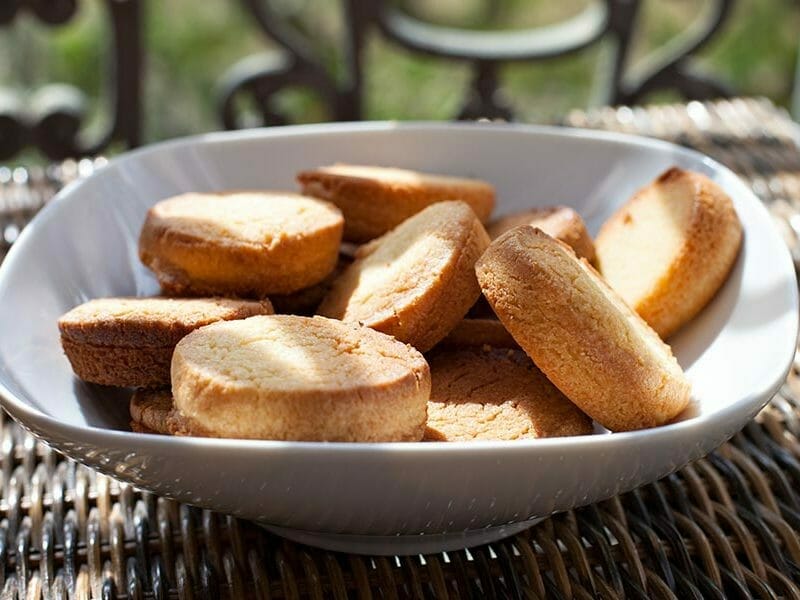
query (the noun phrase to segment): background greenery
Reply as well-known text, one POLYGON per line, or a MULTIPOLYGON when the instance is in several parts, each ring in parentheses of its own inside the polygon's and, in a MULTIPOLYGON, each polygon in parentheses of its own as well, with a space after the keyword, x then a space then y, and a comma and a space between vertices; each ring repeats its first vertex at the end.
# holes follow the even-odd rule
MULTIPOLYGON (((155 0, 146 2, 145 44, 147 51, 145 98, 145 137, 147 141, 220 128, 215 106, 220 78, 228 67, 249 54, 271 50, 269 40, 261 34, 239 4, 231 0, 155 0)), ((783 105, 789 104, 800 29, 800 6, 792 0, 739 0, 732 18, 710 46, 700 54, 699 68, 715 74, 740 94, 765 95, 783 105)), ((102 105, 105 101, 103 78, 107 49, 105 14, 100 0, 83 0, 78 17, 66 26, 50 29, 28 18, 18 18, 13 26, 0 29, 0 87, 10 84, 23 92, 58 79, 75 84, 102 105)), ((424 57, 404 50, 374 35, 369 40, 366 56, 366 118, 446 119, 460 107, 469 71, 458 63, 424 57)), ((539 63, 511 65, 503 70, 503 90, 522 120, 549 121, 573 108, 597 102, 597 77, 609 53, 603 42, 570 57, 539 63)), ((431 21, 477 28, 515 28, 557 21, 577 12, 587 2, 580 0, 407 0, 407 9, 431 21)), ((709 0, 645 0, 634 51, 638 58, 674 37, 711 4, 709 0)), ((339 3, 335 0, 281 0, 287 18, 302 28, 334 73, 339 63, 337 50, 342 26, 339 3)), ((326 120, 326 110, 314 96, 303 90, 288 90, 276 100, 297 123, 326 120)), ((104 110, 93 106, 93 126, 101 126, 104 110)), ((663 95, 650 100, 673 99, 663 95)))

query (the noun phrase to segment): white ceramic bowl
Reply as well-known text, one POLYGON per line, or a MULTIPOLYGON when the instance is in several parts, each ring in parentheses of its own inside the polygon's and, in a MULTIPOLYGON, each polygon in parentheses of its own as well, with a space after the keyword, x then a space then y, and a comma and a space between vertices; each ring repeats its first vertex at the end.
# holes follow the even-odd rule
POLYGON ((760 202, 733 173, 708 158, 666 143, 620 135, 516 125, 367 123, 296 127, 207 135, 153 146, 120 157, 88 179, 67 187, 25 230, 0 269, 0 386, 6 410, 32 432, 77 461, 158 494, 255 520, 290 538, 332 549, 397 554, 451 549, 490 541, 513 533, 554 512, 604 499, 661 477, 712 450, 739 429, 765 404, 783 381, 794 353, 798 322, 796 278, 789 255, 760 202), (516 442, 339 444, 203 439, 134 434, 128 431, 127 392, 85 384, 74 378, 60 347, 56 321, 61 313, 91 298, 116 295, 149 295, 157 292, 157 283, 137 258, 137 236, 148 206, 179 192, 245 188, 293 188, 297 170, 337 161, 388 165, 485 178, 498 186, 499 212, 560 202, 577 208, 593 230, 633 192, 672 164, 701 171, 719 183, 732 197, 745 229, 743 250, 726 285, 701 315, 670 342, 693 385, 693 405, 675 424, 638 432, 516 442))

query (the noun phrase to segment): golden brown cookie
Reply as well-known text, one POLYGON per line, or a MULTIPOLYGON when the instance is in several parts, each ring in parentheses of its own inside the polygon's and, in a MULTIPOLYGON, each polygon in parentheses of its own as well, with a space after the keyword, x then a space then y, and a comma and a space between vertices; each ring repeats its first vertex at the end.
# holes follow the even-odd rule
POLYGON ((130 423, 131 431, 136 433, 153 434, 162 434, 162 432, 158 432, 136 422, 132 421, 130 423))
POLYGON ((725 281, 736 259, 742 241, 742 228, 730 198, 718 185, 702 174, 673 168, 637 193, 604 224, 596 240, 598 268, 611 286, 631 306, 665 339, 695 316, 711 299, 725 281))
POLYGON ((455 348, 489 346, 495 348, 519 348, 513 337, 497 318, 463 318, 447 335, 437 346, 455 348))
POLYGON ((317 311, 321 315, 364 324, 412 345, 422 352, 429 350, 457 325, 481 293, 474 272, 474 264, 489 243, 488 235, 470 207, 462 202, 441 202, 428 207, 385 235, 366 252, 359 251, 357 259, 336 281, 317 311))
POLYGON ((593 430, 592 421, 553 385, 521 350, 505 349, 486 350, 470 349, 436 351, 429 358, 432 381, 431 397, 428 403, 428 418, 425 441, 514 440, 590 434, 593 430))
POLYGON ((192 330, 215 321, 237 319, 273 312, 269 301, 248 301, 213 298, 178 299, 154 297, 150 298, 105 298, 92 300, 73 309, 61 317, 58 322, 62 345, 76 375, 83 380, 99 384, 126 387, 152 387, 170 384, 170 363, 175 344, 192 330))
POLYGON ((514 213, 495 219, 487 225, 487 231, 491 239, 495 239, 504 233, 514 228, 525 225, 537 227, 552 237, 561 241, 572 247, 578 257, 585 258, 592 263, 595 259, 595 252, 594 245, 583 220, 577 212, 567 206, 553 206, 527 210, 514 213))
POLYGON ((172 295, 217 295, 261 298, 271 294, 289 294, 320 282, 332 271, 337 261, 344 221, 339 209, 327 202, 287 192, 242 191, 225 193, 185 194, 159 202, 149 210, 138 241, 141 261, 154 271, 165 293, 172 295))
POLYGON ((140 389, 135 391, 131 398, 129 408, 131 419, 131 426, 134 431, 146 433, 170 434, 168 423, 173 406, 172 392, 168 387, 164 389, 140 389))
POLYGON ((424 432, 427 402, 430 392, 430 375, 427 363, 421 354, 409 346, 367 327, 325 318, 275 315, 208 325, 188 335, 177 345, 172 362, 172 387, 176 410, 184 425, 176 433, 218 437, 286 440, 362 442, 381 441, 420 441, 424 432))
POLYGON ((493 186, 481 180, 430 174, 395 168, 337 164, 298 173, 297 178, 304 194, 324 199, 336 204, 343 212, 345 219, 344 239, 361 243, 382 235, 433 203, 450 200, 461 200, 470 206, 481 221, 488 220, 494 205, 495 195, 493 186))
POLYGON ((537 229, 525 226, 509 231, 493 242, 476 265, 476 272, 484 294, 500 319, 519 344, 548 378, 571 400, 596 421, 613 431, 640 429, 664 424, 678 415, 689 404, 690 385, 669 348, 658 336, 602 279, 586 261, 577 259, 572 249, 537 229))

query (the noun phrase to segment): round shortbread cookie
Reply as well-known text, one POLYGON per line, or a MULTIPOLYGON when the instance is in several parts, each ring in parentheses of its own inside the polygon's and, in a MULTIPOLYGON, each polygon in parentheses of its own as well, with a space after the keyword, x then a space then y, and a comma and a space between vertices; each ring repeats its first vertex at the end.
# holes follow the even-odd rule
POLYGON ((248 301, 217 298, 130 298, 97 298, 78 306, 61 317, 58 323, 62 345, 76 375, 83 380, 104 385, 124 387, 151 387, 170 385, 170 363, 174 347, 181 338, 198 327, 217 321, 238 319, 274 312, 269 301, 248 301))
POLYGON ((370 166, 337 164, 298 173, 297 178, 304 194, 321 198, 336 204, 343 212, 345 219, 344 239, 355 242, 364 242, 386 233, 407 219, 433 203, 451 200, 460 200, 468 204, 482 222, 488 219, 494 206, 495 198, 494 188, 488 183, 480 180, 423 173, 404 169, 370 166))
POLYGON ((344 222, 340 210, 328 202, 287 192, 253 191, 239 191, 222 193, 185 194, 159 202, 149 210, 138 241, 141 261, 154 271, 165 293, 172 295, 215 295, 261 297, 271 294, 288 294, 319 283, 333 270, 337 261, 344 222))
POLYGON ((647 324, 611 289, 585 260, 579 260, 570 248, 539 230, 529 227, 520 227, 505 234, 492 243, 475 268, 484 294, 500 319, 519 344, 548 378, 571 400, 596 421, 613 431, 640 429, 664 424, 678 415, 690 401, 690 385, 669 348, 647 324))
POLYGON ((130 423, 131 431, 136 433, 151 434, 161 434, 161 432, 156 431, 149 428, 136 422, 132 421, 130 423))
POLYGON ((481 294, 474 272, 474 265, 489 243, 488 235, 470 207, 462 202, 443 202, 432 205, 409 219, 371 245, 368 252, 358 252, 356 261, 338 278, 318 309, 318 314, 347 321, 359 322, 395 337, 425 352, 441 340, 464 316, 481 294))
POLYGON ((447 335, 437 346, 453 348, 489 346, 495 348, 519 348, 518 344, 497 318, 463 318, 447 335))
POLYGON ((522 350, 504 349, 486 350, 471 349, 435 351, 429 358, 432 381, 431 397, 428 403, 428 417, 425 441, 513 440, 590 434, 593 430, 592 420, 561 393, 541 372, 522 350))
POLYGON ((718 185, 703 174, 672 168, 637 193, 604 224, 596 240, 599 269, 612 288, 649 323, 662 338, 666 338, 695 316, 711 299, 724 282, 735 262, 742 241, 742 227, 730 198, 718 185))
POLYGON ((176 410, 184 425, 176 433, 217 437, 286 440, 367 442, 378 441, 420 441, 424 431, 427 401, 430 393, 430 372, 424 357, 411 347, 381 333, 360 325, 325 318, 275 315, 209 325, 188 335, 177 345, 172 362, 172 388, 176 410))
POLYGON ((172 392, 168 389, 154 389, 150 390, 140 389, 135 391, 130 400, 129 409, 132 421, 131 425, 135 432, 169 434, 170 430, 168 424, 170 412, 173 408, 172 392))
POLYGON ((504 233, 514 228, 525 225, 539 228, 550 236, 563 242, 571 247, 579 258, 584 258, 591 262, 595 261, 595 248, 591 237, 588 232, 584 221, 576 211, 566 206, 551 206, 553 207, 538 208, 514 213, 495 219, 488 224, 486 228, 490 238, 494 240, 504 233))

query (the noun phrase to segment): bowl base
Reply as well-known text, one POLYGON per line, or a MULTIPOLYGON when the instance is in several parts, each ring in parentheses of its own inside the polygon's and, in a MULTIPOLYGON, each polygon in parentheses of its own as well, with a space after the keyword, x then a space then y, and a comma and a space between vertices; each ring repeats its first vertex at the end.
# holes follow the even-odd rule
POLYGON ((518 523, 458 532, 438 534, 394 535, 384 536, 319 533, 302 530, 285 528, 268 524, 259 524, 267 530, 295 542, 331 551, 382 556, 427 554, 458 550, 496 541, 516 534, 540 522, 543 518, 537 518, 518 523))

